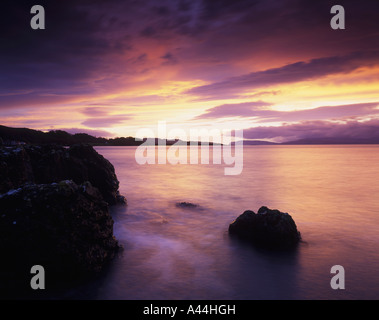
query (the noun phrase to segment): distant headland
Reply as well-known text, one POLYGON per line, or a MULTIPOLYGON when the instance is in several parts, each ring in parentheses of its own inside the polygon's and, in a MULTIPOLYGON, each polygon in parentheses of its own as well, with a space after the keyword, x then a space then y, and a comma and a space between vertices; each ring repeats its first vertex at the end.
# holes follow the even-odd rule
MULTIPOLYGON (((0 125, 0 145, 41 144, 55 144, 67 146, 78 144, 88 144, 94 146, 139 146, 147 140, 138 141, 134 137, 123 137, 109 138, 97 137, 84 133, 71 134, 62 130, 53 130, 46 132, 43 131, 25 128, 13 128, 0 125)), ((161 144, 172 145, 181 140, 170 140, 155 138, 155 145, 161 144)), ((180 141, 184 144, 190 144, 190 141, 180 141)), ((208 143, 211 145, 214 143, 208 143)))
MULTIPOLYGON (((132 137, 118 137, 112 138, 96 137, 86 133, 81 133, 71 134, 62 130, 53 130, 46 132, 38 130, 26 128, 15 128, 0 125, 0 145, 38 144, 55 144, 69 146, 81 143, 89 144, 93 146, 138 146, 145 142, 146 139, 139 141, 132 137)), ((375 137, 371 138, 332 137, 331 137, 323 138, 306 138, 299 140, 290 141, 279 143, 261 140, 244 140, 244 145, 317 145, 372 144, 379 144, 379 138, 375 137)), ((158 145, 159 142, 166 145, 172 145, 181 140, 168 140, 155 138, 155 145, 158 145)), ((184 144, 197 143, 188 141, 180 141, 184 144)))

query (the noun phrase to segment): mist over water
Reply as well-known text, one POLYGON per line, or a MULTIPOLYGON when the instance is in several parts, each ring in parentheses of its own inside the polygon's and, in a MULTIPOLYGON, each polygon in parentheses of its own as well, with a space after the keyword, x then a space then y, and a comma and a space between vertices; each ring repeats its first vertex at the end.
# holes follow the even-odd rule
POLYGON ((97 151, 114 165, 120 184, 120 191, 128 200, 128 207, 117 206, 112 208, 115 234, 125 249, 112 263, 102 278, 80 289, 70 292, 67 296, 103 299, 357 299, 379 299, 379 196, 379 146, 250 146, 244 148, 244 167, 241 175, 231 176, 224 175, 224 165, 191 165, 138 165, 134 159, 136 147, 96 147, 97 151), (227 232, 229 224, 245 210, 250 209, 256 211, 263 205, 288 213, 293 217, 303 238, 303 243, 293 252, 270 252, 259 250, 229 237, 227 232), (330 268, 338 264, 345 268, 346 290, 332 290, 330 286, 330 268), (200 205, 199 209, 178 208, 175 204, 184 201, 200 205))

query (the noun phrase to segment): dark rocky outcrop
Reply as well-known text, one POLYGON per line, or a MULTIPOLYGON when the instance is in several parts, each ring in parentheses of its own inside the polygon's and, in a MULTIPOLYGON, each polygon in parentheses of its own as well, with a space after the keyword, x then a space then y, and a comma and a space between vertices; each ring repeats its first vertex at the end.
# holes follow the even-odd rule
POLYGON ((287 248, 295 246, 301 239, 300 233, 298 231, 295 223, 291 216, 287 213, 280 212, 279 210, 272 210, 266 207, 261 207, 256 215, 255 212, 248 210, 239 216, 234 222, 229 225, 229 233, 254 244, 269 248, 287 248))
POLYGON ((88 181, 94 186, 99 189, 103 197, 109 204, 126 203, 125 198, 118 193, 119 183, 117 179, 113 165, 106 159, 95 151, 91 145, 74 145, 69 148, 65 148, 57 145, 46 145, 36 146, 28 145, 12 147, 2 147, 0 150, 0 194, 20 187, 27 182, 32 183, 40 184, 57 182, 63 180, 72 180, 78 184, 88 181))
POLYGON ((34 265, 41 265, 45 268, 49 285, 56 282, 72 281, 80 276, 97 273, 115 254, 119 247, 118 243, 113 234, 113 222, 108 209, 108 203, 104 201, 100 191, 87 182, 78 186, 74 181, 63 181, 58 183, 46 184, 28 184, 22 187, 0 195, 0 250, 1 254, 0 287, 17 288, 18 282, 28 286, 30 281, 30 268, 34 265), (27 281, 23 277, 28 277, 27 281))
POLYGON ((65 286, 98 273, 115 254, 119 248, 118 242, 113 235, 113 222, 108 209, 108 204, 126 203, 125 198, 118 191, 119 184, 112 164, 88 145, 75 145, 68 148, 55 145, 23 146, 0 147, 0 251, 1 255, 0 274, 0 296, 15 292, 15 296, 19 297, 18 293, 24 289, 30 292, 30 268, 34 265, 41 265, 45 268, 50 289, 55 283, 59 287, 65 286))

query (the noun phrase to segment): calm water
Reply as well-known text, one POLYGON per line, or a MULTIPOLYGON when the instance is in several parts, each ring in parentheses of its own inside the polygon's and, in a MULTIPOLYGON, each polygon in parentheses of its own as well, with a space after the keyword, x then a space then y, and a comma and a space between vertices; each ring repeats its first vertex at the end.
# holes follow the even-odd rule
POLYGON ((128 198, 128 207, 116 207, 112 209, 115 222, 115 235, 126 249, 112 264, 102 279, 68 294, 69 297, 81 297, 103 299, 379 299, 379 146, 252 146, 244 148, 244 166, 242 174, 237 176, 224 176, 224 165, 138 165, 134 159, 135 147, 96 147, 98 151, 114 164, 120 183, 120 192, 128 198), (230 238, 227 233, 228 225, 246 209, 256 210, 263 205, 290 213, 295 221, 304 241, 294 253, 276 253, 260 251, 230 238), (338 264, 344 266, 346 274, 346 289, 337 291, 330 289, 331 266, 338 264), (193 202, 202 206, 201 210, 178 209, 174 204, 181 201, 193 202))

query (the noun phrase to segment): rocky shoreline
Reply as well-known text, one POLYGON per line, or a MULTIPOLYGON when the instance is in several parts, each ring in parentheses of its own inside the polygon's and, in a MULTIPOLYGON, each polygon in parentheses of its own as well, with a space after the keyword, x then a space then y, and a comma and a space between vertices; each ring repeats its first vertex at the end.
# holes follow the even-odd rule
POLYGON ((12 189, 16 189, 27 183, 44 184, 58 182, 64 180, 72 180, 78 184, 88 181, 95 187, 99 189, 103 197, 109 204, 124 203, 126 202, 125 198, 120 195, 118 190, 119 185, 113 165, 101 155, 97 153, 93 146, 81 144, 67 148, 57 145, 28 145, 13 147, 0 147, 0 194, 7 192, 12 189))
POLYGON ((2 255, 2 262, 0 270, 0 286, 2 293, 24 285, 30 289, 30 268, 34 265, 42 265, 48 274, 50 283, 59 284, 87 275, 96 274, 113 258, 120 247, 113 234, 113 220, 109 212, 109 206, 119 203, 126 204, 126 199, 120 195, 118 189, 119 185, 113 165, 88 145, 75 145, 69 148, 53 145, 34 146, 27 145, 23 146, 0 148, 0 251, 2 255))

